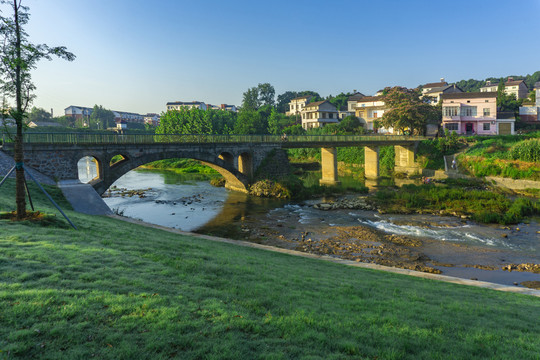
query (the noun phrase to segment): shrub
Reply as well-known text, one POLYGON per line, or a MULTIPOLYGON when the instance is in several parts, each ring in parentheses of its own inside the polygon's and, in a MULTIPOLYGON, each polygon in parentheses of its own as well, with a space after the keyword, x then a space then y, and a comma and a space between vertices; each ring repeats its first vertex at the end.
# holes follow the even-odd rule
POLYGON ((540 162, 540 139, 530 139, 519 142, 510 148, 510 155, 512 159, 530 162, 540 162))

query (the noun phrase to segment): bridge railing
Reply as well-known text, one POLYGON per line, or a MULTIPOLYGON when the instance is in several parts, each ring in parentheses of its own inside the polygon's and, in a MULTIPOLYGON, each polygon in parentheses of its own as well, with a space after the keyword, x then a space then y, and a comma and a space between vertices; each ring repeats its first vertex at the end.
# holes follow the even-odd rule
MULTIPOLYGON (((322 143, 367 142, 410 141, 420 141, 428 138, 420 136, 394 135, 291 135, 284 138, 278 135, 223 135, 201 134, 126 134, 104 133, 27 133, 22 136, 25 143, 44 144, 90 144, 145 144, 168 143, 275 143, 283 142, 296 143, 307 143, 311 142, 322 143)), ((14 140, 5 138, 5 140, 8 144, 14 140)))

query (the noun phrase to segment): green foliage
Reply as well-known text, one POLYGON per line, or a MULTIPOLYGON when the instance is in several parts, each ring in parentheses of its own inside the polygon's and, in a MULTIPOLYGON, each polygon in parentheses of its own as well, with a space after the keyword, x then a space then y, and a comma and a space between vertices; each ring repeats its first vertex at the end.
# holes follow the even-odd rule
POLYGON ((213 133, 213 125, 211 119, 212 115, 216 112, 221 110, 207 110, 207 111, 196 108, 187 109, 187 106, 179 110, 170 110, 161 115, 160 124, 156 129, 156 134, 209 134, 213 133))
POLYGON ((115 115, 111 110, 103 108, 103 106, 99 105, 95 105, 90 116, 89 121, 89 127, 97 129, 106 129, 111 127, 115 127, 115 115))
POLYGON ((391 175, 393 172, 395 164, 395 150, 394 146, 381 146, 379 154, 379 161, 381 173, 383 175, 391 175))
POLYGON ((243 93, 242 110, 251 111, 258 110, 262 106, 269 106, 273 107, 275 102, 275 89, 271 84, 267 83, 260 84, 259 82, 258 86, 249 89, 243 93))
POLYGON ((198 160, 179 158, 171 158, 173 159, 168 159, 156 161, 142 166, 145 168, 151 169, 172 170, 177 173, 190 173, 211 174, 216 175, 219 173, 217 171, 207 166, 202 164, 198 160))
POLYGON ((343 93, 343 92, 336 96, 329 95, 326 99, 336 107, 338 111, 346 111, 348 108, 348 100, 351 95, 354 95, 351 93, 343 93))
POLYGON ((26 123, 35 122, 33 123, 44 122, 50 122, 51 120, 51 113, 50 113, 45 110, 41 108, 39 108, 33 107, 31 111, 28 114, 26 118, 26 123))
POLYGON ((512 159, 530 162, 540 162, 540 139, 528 139, 530 140, 525 140, 518 143, 511 147, 509 152, 512 159))
POLYGON ((379 122, 383 127, 392 128, 399 133, 424 134, 428 123, 440 123, 442 116, 440 109, 431 105, 422 97, 420 89, 408 89, 400 87, 393 87, 386 90, 383 100, 388 108, 384 113, 382 118, 379 122))
POLYGON ((268 121, 261 112, 252 110, 246 110, 245 111, 243 107, 238 114, 237 121, 234 127, 234 134, 268 134, 268 121))
POLYGON ((290 129, 292 127, 296 125, 296 120, 294 116, 290 117, 280 113, 274 108, 272 108, 270 115, 268 118, 268 132, 273 135, 280 135, 284 133, 291 135, 293 135, 292 132, 297 132, 297 130, 290 129), (288 133, 285 129, 289 129, 289 131, 288 133))
POLYGON ((519 198, 513 200, 506 198, 503 194, 477 189, 477 185, 473 182, 464 182, 453 184, 449 181, 446 185, 405 185, 399 189, 378 191, 375 196, 377 203, 387 211, 399 213, 409 213, 419 209, 436 213, 442 211, 446 213, 471 216, 473 220, 486 223, 515 224, 522 221, 527 216, 540 215, 540 202, 529 199, 519 198))

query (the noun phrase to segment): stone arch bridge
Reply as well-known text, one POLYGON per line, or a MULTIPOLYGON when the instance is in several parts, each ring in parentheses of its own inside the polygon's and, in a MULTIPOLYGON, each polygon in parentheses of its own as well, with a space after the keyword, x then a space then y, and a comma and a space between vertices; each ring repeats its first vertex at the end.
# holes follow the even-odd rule
MULTIPOLYGON (((24 137, 25 164, 56 180, 78 180, 78 161, 87 156, 96 158, 98 174, 90 183, 99 194, 103 194, 118 178, 133 169, 150 162, 172 158, 188 158, 198 160, 220 172, 226 180, 226 188, 245 192, 254 179, 254 175, 269 154, 277 150, 291 148, 321 148, 322 156, 322 176, 321 183, 330 185, 338 183, 337 170, 337 147, 352 147, 365 146, 365 170, 366 178, 375 179, 379 176, 379 146, 394 145, 396 150, 396 167, 405 172, 415 171, 414 154, 418 142, 427 138, 416 136, 363 136, 353 135, 335 136, 331 135, 293 136, 283 139, 279 136, 263 135, 171 135, 137 134, 121 135, 115 134, 55 133, 26 133, 24 137), (121 160, 113 163, 112 159, 117 155, 121 155, 121 160)), ((2 151, 13 153, 13 144, 4 140, 2 151)), ((288 168, 288 164, 273 164, 279 166, 288 168)))

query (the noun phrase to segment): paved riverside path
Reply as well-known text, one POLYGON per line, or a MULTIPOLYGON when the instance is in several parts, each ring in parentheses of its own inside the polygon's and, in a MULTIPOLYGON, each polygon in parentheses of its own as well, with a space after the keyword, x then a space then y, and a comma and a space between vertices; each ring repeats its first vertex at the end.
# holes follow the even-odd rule
POLYGON ((276 252, 301 257, 321 260, 354 267, 376 270, 428 279, 469 286, 474 286, 482 288, 506 292, 516 293, 540 297, 540 290, 533 289, 522 287, 505 285, 475 280, 471 280, 444 275, 428 273, 405 269, 369 263, 365 263, 346 260, 325 255, 319 255, 293 250, 286 249, 244 241, 224 238, 187 232, 180 230, 149 223, 139 220, 116 215, 110 215, 110 217, 120 220, 140 225, 174 233, 191 237, 241 246, 276 252))

